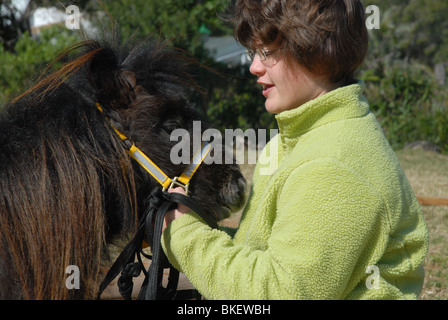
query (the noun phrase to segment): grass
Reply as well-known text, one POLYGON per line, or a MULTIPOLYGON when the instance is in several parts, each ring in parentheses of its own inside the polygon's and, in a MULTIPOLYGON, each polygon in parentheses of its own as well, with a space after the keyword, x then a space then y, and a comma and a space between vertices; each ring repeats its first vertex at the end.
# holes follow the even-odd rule
MULTIPOLYGON (((424 216, 429 230, 430 238, 429 250, 425 263, 425 281, 423 290, 419 299, 428 300, 444 300, 448 299, 448 206, 422 206, 424 216)), ((416 194, 422 196, 448 198, 448 156, 442 155, 428 151, 418 150, 406 150, 398 151, 397 154, 404 170, 416 194)))
MULTIPOLYGON (((420 296, 421 300, 444 300, 448 299, 448 206, 422 206, 423 213, 430 233, 430 242, 428 254, 425 263, 425 278, 424 287, 420 296)), ((408 179, 413 187, 415 193, 419 196, 442 198, 448 198, 448 156, 443 155, 432 152, 419 149, 413 150, 403 150, 397 151, 397 155, 408 179)), ((228 226, 237 227, 242 212, 239 212, 226 219, 223 223, 228 226)), ((254 165, 242 165, 241 167, 249 185, 250 183, 254 165)))

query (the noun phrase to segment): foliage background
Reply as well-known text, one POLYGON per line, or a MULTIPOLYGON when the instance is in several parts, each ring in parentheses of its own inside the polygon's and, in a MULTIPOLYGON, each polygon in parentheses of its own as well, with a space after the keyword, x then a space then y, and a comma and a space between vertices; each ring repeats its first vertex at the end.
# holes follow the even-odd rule
MULTIPOLYGON (((448 94, 446 78, 448 59, 448 2, 444 0, 364 0, 364 6, 375 5, 380 9, 380 29, 369 30, 370 44, 368 56, 357 76, 367 84, 365 94, 383 127, 392 146, 397 150, 412 141, 427 140, 439 146, 444 153, 448 153, 448 94)), ((29 12, 40 6, 66 6, 74 3, 78 5, 85 16, 100 29, 107 25, 111 17, 118 21, 123 39, 127 39, 137 32, 162 38, 170 45, 183 49, 203 64, 217 71, 213 72, 203 68, 196 68, 197 78, 206 94, 191 93, 191 103, 208 115, 214 126, 221 129, 228 128, 276 128, 275 118, 264 111, 264 100, 253 76, 249 74, 247 67, 230 69, 213 61, 203 47, 203 34, 198 30, 205 25, 211 32, 211 36, 232 35, 232 29, 229 22, 231 0, 116 0, 103 3, 97 0, 60 1, 36 0, 31 2, 29 12)), ((0 47, 0 105, 16 96, 32 83, 47 64, 65 47, 84 37, 82 31, 70 30, 61 25, 41 30, 39 38, 34 37, 26 30, 22 30, 13 43, 4 41, 0 47)), ((11 0, 1 0, 0 7, 9 4, 11 0)))
MULTIPOLYGON (((446 75, 448 62, 448 0, 363 0, 364 6, 375 5, 380 9, 380 30, 369 30, 370 45, 367 59, 357 75, 366 83, 365 93, 392 146, 397 150, 413 141, 427 140, 438 145, 448 155, 448 95, 446 75)), ((40 6, 59 6, 78 5, 85 16, 100 28, 108 23, 108 17, 104 9, 119 22, 123 39, 128 38, 137 30, 144 34, 149 33, 166 40, 169 44, 187 51, 205 65, 216 69, 216 73, 201 69, 195 70, 198 80, 206 92, 204 96, 192 94, 191 101, 198 108, 205 112, 218 128, 272 128, 276 126, 274 118, 264 110, 264 100, 253 76, 249 74, 248 68, 229 69, 225 66, 214 63, 203 47, 200 29, 202 25, 207 26, 213 36, 232 35, 232 28, 226 21, 229 17, 228 5, 232 0, 113 0, 102 4, 97 0, 32 0, 28 9, 28 13, 40 6)), ((57 26, 42 30, 39 38, 30 35, 25 21, 15 21, 16 30, 5 25, 2 8, 12 0, 0 0, 0 107, 26 89, 61 50, 76 41, 83 39, 82 32, 57 26)), ((430 232, 430 249, 425 263, 426 277, 421 299, 448 299, 448 293, 448 219, 446 207, 424 206, 423 210, 430 232)), ((416 194, 446 198, 448 182, 448 156, 419 150, 398 150, 397 154, 416 194)), ((254 167, 243 164, 242 169, 249 181, 254 167)))

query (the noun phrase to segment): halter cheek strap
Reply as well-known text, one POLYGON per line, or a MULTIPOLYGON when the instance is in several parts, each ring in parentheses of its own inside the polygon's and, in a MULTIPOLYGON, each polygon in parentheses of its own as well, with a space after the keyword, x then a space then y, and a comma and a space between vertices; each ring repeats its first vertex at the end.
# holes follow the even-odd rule
MULTIPOLYGON (((200 149, 196 151, 192 161, 185 169, 181 175, 172 179, 170 178, 143 152, 130 140, 121 132, 113 126, 110 120, 106 118, 114 130, 127 147, 127 153, 139 163, 162 187, 164 192, 165 191, 172 188, 175 186, 179 186, 183 188, 188 195, 190 181, 197 170, 211 149, 211 143, 207 142, 203 143, 200 149)), ((103 110, 99 103, 95 103, 98 109, 103 114, 103 110)))

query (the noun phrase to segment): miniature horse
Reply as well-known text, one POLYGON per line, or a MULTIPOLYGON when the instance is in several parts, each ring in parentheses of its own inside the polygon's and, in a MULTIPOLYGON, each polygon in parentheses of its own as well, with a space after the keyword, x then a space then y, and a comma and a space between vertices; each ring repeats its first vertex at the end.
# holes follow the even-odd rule
MULTIPOLYGON (((109 244, 119 235, 133 230, 143 209, 146 196, 160 185, 129 156, 113 128, 120 130, 170 177, 179 175, 187 164, 171 164, 170 151, 177 142, 170 139, 170 134, 174 129, 182 128, 192 132, 193 122, 201 119, 198 113, 187 104, 187 96, 194 82, 188 71, 189 61, 180 53, 152 40, 142 41, 134 46, 118 46, 91 40, 86 40, 70 48, 59 57, 60 68, 45 77, 21 96, 2 108, 0 116, 0 299, 89 299, 95 297, 100 275, 100 265, 109 244), (67 266, 78 266, 80 273, 81 288, 70 290, 66 286, 67 266)), ((217 220, 243 205, 245 181, 237 165, 202 164, 192 179, 189 197, 204 208, 217 220)), ((203 122, 202 131, 207 128, 203 122)))

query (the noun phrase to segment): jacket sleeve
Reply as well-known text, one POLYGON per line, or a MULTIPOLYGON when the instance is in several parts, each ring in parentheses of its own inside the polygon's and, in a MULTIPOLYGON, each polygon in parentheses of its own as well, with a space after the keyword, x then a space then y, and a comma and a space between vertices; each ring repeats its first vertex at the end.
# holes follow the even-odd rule
POLYGON ((243 243, 235 244, 232 238, 223 231, 210 229, 195 213, 187 214, 171 223, 163 234, 162 242, 164 250, 173 266, 184 272, 194 286, 208 299, 340 299, 358 283, 365 275, 365 265, 379 259, 387 244, 386 238, 381 230, 388 230, 387 210, 378 192, 365 180, 352 170, 332 161, 313 161, 297 168, 289 174, 276 198, 277 210, 271 214, 275 216, 267 243, 267 249, 260 250, 243 243))

